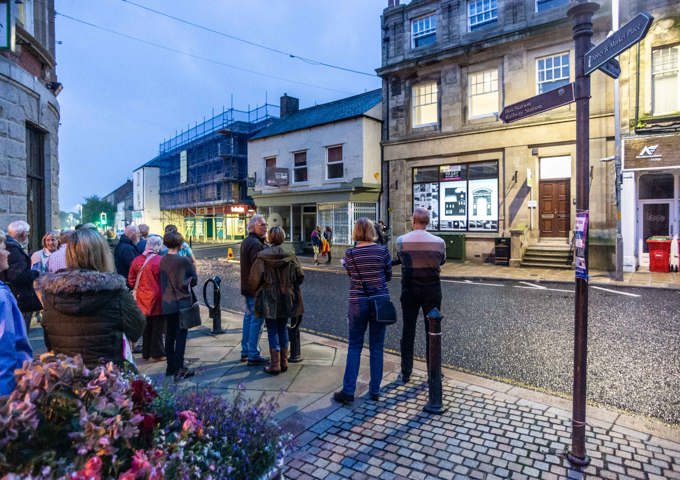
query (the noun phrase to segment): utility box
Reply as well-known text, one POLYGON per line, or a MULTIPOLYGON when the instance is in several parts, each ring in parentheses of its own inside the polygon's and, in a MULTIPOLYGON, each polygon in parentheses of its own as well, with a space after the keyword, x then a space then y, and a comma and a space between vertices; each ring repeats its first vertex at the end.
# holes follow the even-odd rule
POLYGON ((465 260, 465 234, 445 233, 440 233, 442 232, 434 234, 444 240, 446 247, 446 259, 465 260))
POLYGON ((508 266, 509 264, 511 248, 511 237, 497 237, 494 242, 494 249, 495 265, 501 265, 508 266))

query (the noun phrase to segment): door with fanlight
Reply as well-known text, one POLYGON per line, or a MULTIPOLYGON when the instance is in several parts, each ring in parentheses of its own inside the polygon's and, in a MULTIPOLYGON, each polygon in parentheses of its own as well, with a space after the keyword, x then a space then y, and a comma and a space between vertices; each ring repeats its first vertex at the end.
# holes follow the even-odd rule
POLYGON ((546 157, 540 159, 539 204, 539 226, 541 239, 547 238, 564 239, 568 238, 570 229, 571 189, 571 156, 561 156, 559 157, 546 157))

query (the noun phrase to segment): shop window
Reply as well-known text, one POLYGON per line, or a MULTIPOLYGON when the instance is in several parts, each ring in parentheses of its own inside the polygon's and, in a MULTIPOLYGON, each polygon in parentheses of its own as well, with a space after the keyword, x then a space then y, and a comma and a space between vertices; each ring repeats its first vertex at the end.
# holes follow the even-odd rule
POLYGON ((468 10, 468 25, 470 31, 474 31, 482 27, 493 24, 497 22, 497 0, 468 0, 467 4, 468 10))
POLYGON ((419 167, 413 169, 413 208, 424 208, 429 211, 431 220, 428 230, 451 231, 498 231, 498 161, 443 165, 436 167, 419 167))
POLYGON ((537 92, 540 94, 568 84, 570 80, 570 74, 569 53, 562 53, 536 59, 537 83, 537 92))
POLYGON ((307 151, 301 151, 293 153, 294 167, 294 183, 299 183, 308 181, 307 161, 307 151))
POLYGON ((420 127, 438 124, 438 87, 436 82, 431 81, 417 84, 412 87, 412 107, 413 127, 420 127))
POLYGON ((648 174, 640 176, 639 189, 639 199, 643 200, 650 199, 674 199, 674 176, 670 174, 648 174))
POLYGON ((436 42, 436 15, 432 14, 418 18, 411 21, 411 30, 412 48, 415 48, 432 44, 436 42))
POLYGON ((343 151, 342 145, 338 145, 340 146, 327 147, 327 179, 334 179, 343 178, 344 174, 343 151))
POLYGON ((497 68, 468 74, 468 106, 469 118, 475 118, 493 115, 497 113, 499 105, 499 93, 498 72, 497 68))
POLYGON ((654 115, 672 113, 680 111, 680 91, 679 58, 680 44, 675 46, 655 48, 652 52, 652 86, 653 104, 652 109, 654 115))

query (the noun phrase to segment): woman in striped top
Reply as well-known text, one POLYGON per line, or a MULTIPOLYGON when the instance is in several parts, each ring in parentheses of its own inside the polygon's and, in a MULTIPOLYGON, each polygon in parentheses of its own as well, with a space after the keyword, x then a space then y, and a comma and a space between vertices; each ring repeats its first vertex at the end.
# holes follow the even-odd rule
POLYGON ((352 239, 356 242, 356 246, 347 250, 341 262, 350 277, 350 283, 348 309, 348 350, 342 390, 334 393, 334 400, 347 405, 353 401, 360 364, 360 358, 367 326, 369 331, 370 371, 369 393, 372 400, 379 400, 383 368, 383 350, 386 325, 375 322, 369 307, 368 296, 390 295, 386 284, 392 277, 391 256, 386 247, 375 243, 377 236, 372 220, 361 217, 354 224, 352 239))

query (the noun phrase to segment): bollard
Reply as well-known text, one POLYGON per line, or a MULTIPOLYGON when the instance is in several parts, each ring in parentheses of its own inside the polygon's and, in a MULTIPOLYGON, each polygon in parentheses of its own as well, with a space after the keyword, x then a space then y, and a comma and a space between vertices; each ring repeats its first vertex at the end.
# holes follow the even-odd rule
POLYGON ((291 363, 297 363, 302 361, 301 353, 300 338, 300 331, 299 329, 302 318, 302 316, 291 318, 291 325, 287 327, 289 336, 289 344, 290 352, 288 362, 291 363))
POLYGON ((234 258, 233 251, 231 247, 229 247, 227 253, 227 260, 233 260, 234 258))
POLYGON ((429 397, 427 405, 422 409, 429 413, 438 414, 442 414, 445 410, 442 403, 442 382, 441 359, 441 324, 442 316, 437 308, 433 308, 426 316, 426 320, 428 327, 428 383, 429 397))
POLYGON ((204 301, 209 310, 209 315, 213 320, 213 327, 211 333, 214 335, 225 333, 221 326, 221 291, 220 287, 221 283, 221 279, 218 275, 209 279, 204 284, 203 291, 204 301), (209 283, 213 283, 213 299, 214 305, 211 306, 208 302, 207 295, 207 287, 209 283))

